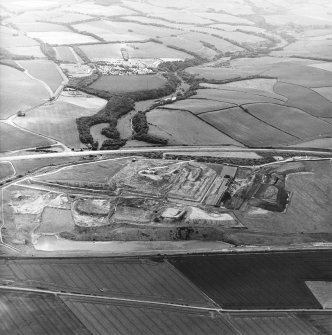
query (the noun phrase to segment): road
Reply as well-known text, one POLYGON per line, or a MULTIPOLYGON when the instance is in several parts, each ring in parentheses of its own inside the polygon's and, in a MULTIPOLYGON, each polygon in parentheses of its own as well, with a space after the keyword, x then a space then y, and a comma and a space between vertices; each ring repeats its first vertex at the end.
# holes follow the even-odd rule
POLYGON ((220 307, 208 307, 189 305, 185 305, 174 303, 161 302, 148 300, 134 299, 117 297, 97 295, 66 292, 46 289, 38 289, 7 285, 0 285, 0 289, 7 290, 22 292, 44 293, 48 294, 71 297, 76 297, 92 299, 91 298, 98 300, 112 302, 112 301, 127 302, 135 304, 139 304, 152 305, 160 307, 174 307, 182 309, 190 310, 203 311, 226 312, 234 312, 238 311, 250 313, 265 312, 276 313, 285 312, 283 313, 304 312, 325 312, 330 313, 330 310, 318 309, 308 309, 304 308, 292 309, 243 309, 239 310, 233 309, 224 309, 220 307))
POLYGON ((284 153, 291 153, 301 155, 308 155, 313 154, 328 157, 332 157, 332 152, 329 152, 317 150, 291 149, 282 149, 278 148, 274 149, 252 148, 243 148, 231 146, 182 146, 176 147, 141 147, 125 149, 94 151, 68 151, 57 153, 48 153, 27 155, 5 156, 0 157, 0 161, 7 161, 44 158, 66 157, 94 156, 112 154, 135 154, 152 152, 156 153, 161 152, 194 152, 224 152, 261 152, 281 154, 284 153))

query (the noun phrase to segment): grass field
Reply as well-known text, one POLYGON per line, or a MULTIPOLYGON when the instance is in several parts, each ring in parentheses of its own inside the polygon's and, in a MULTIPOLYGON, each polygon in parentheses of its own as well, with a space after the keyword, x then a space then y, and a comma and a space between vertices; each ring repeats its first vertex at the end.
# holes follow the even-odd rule
POLYGON ((158 37, 169 36, 173 34, 177 35, 182 32, 179 30, 170 29, 166 27, 160 27, 144 25, 138 23, 130 22, 115 22, 103 20, 93 21, 85 23, 74 25, 74 27, 80 31, 87 31, 91 33, 95 34, 100 37, 107 41, 136 41, 145 40, 158 37))
POLYGON ((63 79, 56 65, 52 62, 48 60, 28 60, 26 61, 19 61, 19 65, 26 69, 32 76, 38 79, 44 81, 50 88, 54 93, 62 83, 63 79))
POLYGON ((241 108, 235 107, 227 110, 205 113, 199 117, 214 126, 224 133, 247 146, 254 147, 261 147, 276 146, 289 145, 298 142, 298 139, 266 124, 252 116, 244 112, 241 108))
POLYGON ((332 87, 322 87, 313 89, 313 90, 328 100, 332 102, 332 87))
POLYGON ((249 90, 247 92, 243 91, 239 91, 230 89, 212 89, 206 88, 208 89, 201 89, 197 90, 197 94, 191 98, 196 99, 207 99, 225 102, 239 105, 244 104, 264 102, 267 103, 278 103, 282 102, 278 99, 263 95, 254 91, 255 93, 249 90))
POLYGON ((239 142, 233 139, 204 122, 190 113, 183 111, 174 111, 155 109, 148 113, 147 114, 147 120, 150 125, 149 134, 159 136, 168 139, 169 144, 189 145, 230 144, 238 146, 242 146, 239 142))
POLYGON ((286 213, 269 213, 257 215, 248 213, 239 213, 239 218, 242 223, 250 229, 282 233, 298 232, 311 232, 316 233, 331 232, 330 218, 332 213, 329 204, 331 201, 331 192, 329 192, 331 185, 332 170, 331 168, 332 164, 331 161, 322 161, 318 162, 305 163, 313 173, 304 173, 292 174, 287 177, 286 184, 286 190, 292 192, 291 200, 286 213))
POLYGON ((14 175, 15 173, 15 172, 11 164, 7 162, 0 162, 0 181, 8 178, 14 175))
POLYGON ((332 136, 332 128, 330 124, 308 114, 299 109, 280 105, 262 103, 264 104, 253 104, 245 106, 251 114, 263 121, 279 129, 304 140, 332 136))
POLYGON ((35 23, 25 23, 21 22, 23 23, 17 23, 16 25, 18 29, 19 30, 27 33, 28 32, 67 32, 71 31, 67 26, 50 23, 47 23, 41 22, 37 24, 35 23))
POLYGON ((46 58, 46 57, 42 52, 39 46, 32 46, 20 47, 16 46, 11 48, 9 47, 5 49, 10 52, 12 54, 21 56, 32 56, 36 58, 46 58))
POLYGON ((332 276, 331 270, 329 265, 332 260, 332 251, 324 251, 314 253, 306 252, 296 253, 262 254, 226 255, 208 256, 210 257, 198 256, 180 257, 171 259, 170 262, 205 293, 224 308, 237 309, 260 309, 307 308, 322 308, 305 285, 305 279, 310 278, 314 280, 331 280, 332 276))
POLYGON ((73 4, 66 9, 70 12, 79 13, 87 15, 106 16, 107 16, 130 15, 135 13, 135 12, 129 9, 120 6, 115 4, 108 6, 99 5, 95 3, 91 3, 85 2, 81 4, 73 4))
POLYGON ((219 101, 203 99, 184 99, 186 100, 181 100, 171 104, 169 104, 163 107, 158 108, 161 109, 167 109, 182 110, 189 111, 195 114, 196 115, 206 112, 219 110, 227 108, 233 107, 236 105, 228 103, 219 101))
POLYGON ((26 36, 21 33, 16 33, 16 32, 12 34, 5 33, 1 31, 0 34, 1 43, 1 47, 5 48, 10 47, 22 47, 35 46, 39 46, 39 43, 31 38, 30 38, 26 36))
POLYGON ((0 122, 0 152, 3 152, 35 147, 44 146, 50 145, 56 143, 40 136, 29 133, 16 128, 10 125, 0 122))
POLYGON ((86 181, 100 183, 105 183, 115 174, 119 171, 131 161, 125 158, 124 159, 103 161, 91 163, 87 163, 82 165, 77 165, 70 167, 68 167, 58 172, 43 176, 39 177, 42 180, 59 180, 80 181, 84 182, 86 181))
MULTIPOLYGON (((74 55, 74 50, 71 48, 67 46, 61 46, 59 47, 55 47, 56 57, 58 60, 73 63, 77 63, 77 59, 74 55)), ((78 55, 78 59, 80 59, 78 55)))
POLYGON ((83 108, 83 107, 64 102, 56 101, 56 102, 37 108, 31 111, 23 118, 16 118, 15 123, 24 128, 40 134, 54 138, 63 143, 69 147, 80 148, 84 146, 79 139, 79 136, 76 123, 76 118, 83 116, 88 116, 92 115, 96 112, 97 108, 91 109, 83 108))
MULTIPOLYGON (((180 59, 191 58, 193 57, 181 51, 169 48, 165 45, 153 42, 147 42, 145 43, 127 43, 125 46, 130 58, 176 58, 180 59)), ((122 58, 121 49, 125 45, 118 43, 112 44, 103 44, 91 45, 79 46, 82 50, 90 59, 97 58, 122 58)))
POLYGON ((300 143, 296 145, 293 146, 297 147, 314 148, 320 148, 331 149, 332 147, 332 138, 324 138, 320 139, 317 139, 305 142, 300 143))
POLYGON ((125 76, 103 76, 93 83, 90 87, 97 90, 104 90, 110 92, 118 93, 123 92, 130 92, 150 90, 156 89, 160 88, 164 86, 166 82, 165 78, 159 75, 127 75, 125 76))
POLYGON ((332 117, 332 102, 325 98, 323 96, 308 88, 301 86, 278 82, 275 86, 274 90, 278 93, 287 97, 288 99, 287 104, 301 109, 310 114, 319 117, 332 117))
POLYGON ((71 23, 73 23, 78 22, 83 20, 92 19, 92 17, 88 15, 71 12, 62 10, 55 10, 48 13, 47 21, 52 22, 71 23))
POLYGON ((0 118, 5 119, 21 110, 27 109, 42 103, 49 98, 49 93, 42 83, 30 78, 24 73, 8 66, 0 65, 0 118), (17 94, 18 91, 21 94, 17 94))
POLYGON ((29 32, 28 35, 30 37, 39 39, 46 43, 53 45, 66 45, 75 44, 96 42, 98 41, 94 38, 90 36, 85 35, 72 32, 29 32))

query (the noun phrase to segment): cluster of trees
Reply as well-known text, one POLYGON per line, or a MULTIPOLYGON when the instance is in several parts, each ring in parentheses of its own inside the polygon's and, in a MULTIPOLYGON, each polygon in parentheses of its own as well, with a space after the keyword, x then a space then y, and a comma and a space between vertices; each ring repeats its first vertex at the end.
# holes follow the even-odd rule
POLYGON ((167 145, 168 141, 165 139, 159 138, 159 137, 148 134, 149 128, 149 127, 146 116, 143 112, 137 112, 139 113, 135 114, 132 120, 132 125, 134 132, 132 138, 137 140, 160 145, 167 145))
POLYGON ((109 140, 104 141, 102 145, 101 149, 117 149, 125 144, 126 141, 121 139, 119 134, 116 128, 118 119, 122 116, 126 114, 134 108, 134 101, 125 96, 113 96, 102 110, 95 114, 91 116, 76 118, 76 122, 79 133, 80 140, 82 143, 91 145, 93 149, 98 149, 98 143, 94 141, 89 129, 94 125, 102 123, 107 123, 110 125, 102 130, 105 136, 109 137, 109 140))

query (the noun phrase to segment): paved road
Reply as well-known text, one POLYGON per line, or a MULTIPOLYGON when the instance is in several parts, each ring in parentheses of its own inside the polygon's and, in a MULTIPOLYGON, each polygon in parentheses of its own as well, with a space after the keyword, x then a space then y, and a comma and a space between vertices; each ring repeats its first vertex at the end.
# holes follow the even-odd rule
POLYGON ((251 149, 236 147, 226 147, 217 146, 219 147, 207 146, 208 147, 200 146, 182 146, 180 147, 142 147, 130 149, 109 150, 97 151, 78 151, 80 152, 69 151, 57 153, 49 153, 26 155, 8 156, 4 156, 0 157, 0 161, 8 161, 32 159, 42 158, 67 157, 75 157, 92 155, 93 156, 111 154, 121 154, 126 153, 135 154, 151 152, 188 152, 244 152, 242 153, 251 152, 259 152, 284 153, 282 152, 292 153, 300 155, 308 155, 312 154, 325 156, 331 156, 332 152, 330 152, 315 150, 310 151, 301 149, 251 149))

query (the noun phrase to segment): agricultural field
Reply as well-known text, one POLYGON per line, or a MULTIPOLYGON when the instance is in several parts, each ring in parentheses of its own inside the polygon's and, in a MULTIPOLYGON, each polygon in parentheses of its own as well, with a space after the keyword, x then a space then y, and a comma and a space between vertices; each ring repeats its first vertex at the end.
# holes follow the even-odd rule
POLYGON ((83 62, 81 59, 75 52, 71 47, 67 46, 60 46, 54 48, 56 55, 57 60, 62 61, 60 62, 79 63, 83 62))
POLYGON ((251 115, 253 115, 264 122, 269 124, 276 128, 303 140, 315 138, 332 136, 332 128, 330 124, 302 111, 302 110, 295 108, 274 104, 267 104, 263 103, 261 104, 256 104, 246 105, 245 107, 251 115))
POLYGON ((157 89, 162 87, 166 84, 166 79, 159 75, 128 75, 126 76, 103 76, 93 83, 90 87, 97 90, 103 90, 114 93, 127 93, 139 91, 145 91, 157 89))
POLYGON ((52 23, 47 23, 41 22, 37 24, 35 22, 33 23, 26 23, 22 22, 20 23, 16 23, 16 27, 21 31, 26 33, 33 32, 70 32, 71 30, 67 27, 63 25, 60 25, 52 23))
POLYGON ((150 126, 149 130, 149 134, 168 139, 170 145, 195 145, 199 144, 204 145, 233 144, 231 145, 242 146, 242 144, 221 132, 209 124, 204 122, 189 112, 183 111, 155 109, 147 113, 147 119, 150 126))
POLYGON ((0 118, 5 119, 16 113, 20 110, 25 110, 43 103, 51 96, 43 84, 34 79, 31 78, 24 73, 8 66, 0 65, 0 118), (21 92, 18 96, 17 92, 21 92))
POLYGON ((17 47, 7 47, 6 50, 10 53, 17 56, 31 56, 37 58, 46 58, 46 57, 42 52, 39 46, 35 45, 37 46, 31 46, 21 47, 15 46, 17 47))
POLYGON ((48 60, 28 60, 26 61, 19 61, 18 64, 28 71, 29 74, 33 77, 44 82, 48 86, 49 86, 51 90, 55 93, 63 81, 63 78, 60 72, 61 71, 56 64, 48 60))
POLYGON ((332 102, 332 87, 322 87, 318 88, 314 88, 313 90, 328 100, 332 102))
POLYGON ((80 148, 84 146, 79 139, 79 136, 76 123, 76 118, 83 116, 89 116, 95 114, 100 105, 97 105, 91 108, 87 108, 81 105, 79 101, 79 105, 64 101, 57 101, 40 107, 36 108, 28 113, 24 118, 16 118, 14 122, 21 127, 39 134, 56 139, 70 148, 80 148))
POLYGON ((138 41, 167 36, 173 35, 179 35, 182 31, 163 27, 150 26, 132 22, 115 22, 103 20, 94 21, 73 25, 73 27, 79 31, 86 31, 92 33, 109 42, 114 41, 112 42, 138 41))
POLYGON ((171 259, 170 262, 204 292, 223 308, 234 309, 273 309, 296 308, 322 308, 318 302, 307 288, 304 279, 309 277, 313 280, 331 280, 331 271, 327 270, 332 256, 330 251, 313 253, 308 252, 271 254, 220 255, 207 257, 201 256, 180 257, 171 259), (196 271, 199 265, 200 271, 196 271))
POLYGON ((237 106, 235 104, 219 101, 203 99, 186 99, 184 100, 177 101, 174 103, 170 104, 163 107, 159 107, 158 110, 163 109, 168 110, 166 109, 182 111, 187 111, 197 115, 208 112, 225 109, 226 109, 237 106))
POLYGON ((120 43, 89 45, 83 45, 79 48, 86 54, 88 58, 92 60, 96 58, 122 58, 121 48, 125 47, 128 53, 130 58, 170 58, 181 59, 192 58, 192 56, 181 51, 170 48, 165 45, 153 42, 147 42, 143 43, 134 43, 120 44, 120 43))
POLYGON ((78 13, 86 15, 101 16, 117 16, 130 15, 135 14, 135 12, 131 10, 118 5, 104 6, 89 2, 85 2, 77 4, 73 4, 66 9, 70 12, 77 13, 78 13))
POLYGON ((21 149, 32 148, 54 144, 55 142, 44 137, 24 131, 8 124, 0 122, 0 152, 4 152, 17 150, 21 149))
POLYGON ((55 31, 53 32, 30 32, 29 31, 28 36, 35 39, 39 39, 46 43, 50 44, 51 45, 66 45, 86 43, 96 43, 97 41, 96 39, 90 36, 69 31, 70 32, 59 32, 55 31))
POLYGON ((226 110, 211 112, 200 115, 200 118, 206 122, 212 125, 230 137, 246 146, 253 147, 283 146, 298 143, 299 139, 267 124, 259 120, 238 107, 234 107, 226 110))

